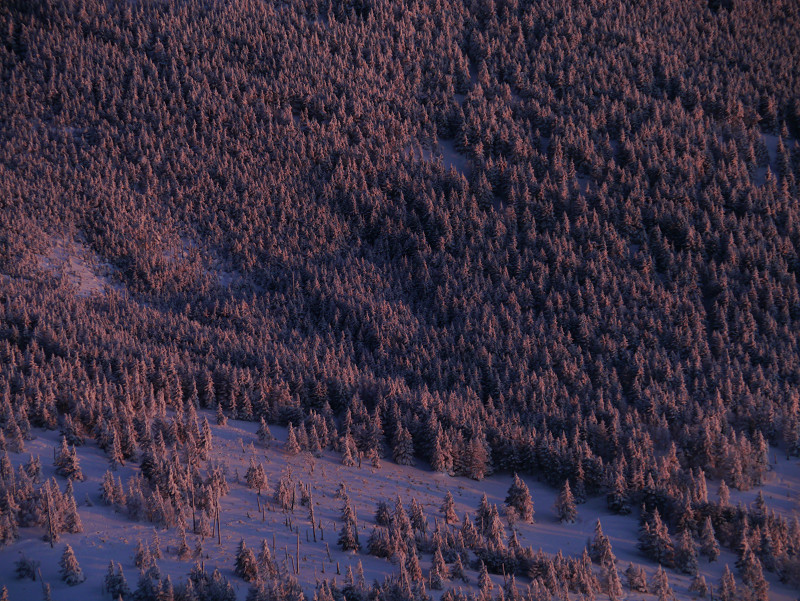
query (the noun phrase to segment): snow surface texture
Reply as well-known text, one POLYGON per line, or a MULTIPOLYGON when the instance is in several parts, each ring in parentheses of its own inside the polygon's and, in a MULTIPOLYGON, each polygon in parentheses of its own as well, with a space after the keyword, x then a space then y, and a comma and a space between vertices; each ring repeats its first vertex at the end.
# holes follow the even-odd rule
POLYGON ((71 240, 57 237, 52 239, 49 252, 45 255, 39 257, 39 267, 57 277, 65 277, 70 284, 75 287, 77 296, 86 297, 96 294, 103 294, 106 287, 112 285, 110 278, 113 269, 109 264, 104 262, 96 255, 80 240, 71 240))
MULTIPOLYGON (((234 558, 240 539, 257 552, 262 540, 275 541, 275 559, 290 569, 299 531, 301 544, 299 580, 310 599, 317 580, 335 578, 342 585, 348 565, 354 569, 361 560, 368 583, 398 570, 389 560, 375 558, 365 553, 366 541, 373 527, 377 501, 393 502, 399 495, 408 509, 412 497, 421 504, 432 529, 435 519, 444 520, 439 508, 448 489, 453 494, 459 518, 467 511, 473 516, 483 493, 501 509, 513 476, 499 473, 480 482, 430 472, 425 466, 401 467, 386 459, 378 470, 364 460, 361 467, 344 467, 338 454, 326 451, 319 459, 306 453, 290 456, 283 448, 287 433, 284 428, 270 426, 276 439, 268 449, 259 446, 256 436, 257 423, 229 420, 226 426, 215 426, 212 414, 203 411, 210 420, 214 443, 212 460, 224 463, 231 492, 221 499, 222 545, 207 537, 203 545, 205 564, 210 573, 216 566, 237 590, 238 599, 245 599, 249 585, 233 574, 234 558), (317 519, 322 522, 324 540, 312 541, 307 509, 298 505, 293 514, 282 512, 272 501, 271 492, 282 474, 290 471, 295 481, 311 485, 317 519), (359 553, 343 552, 337 547, 342 501, 335 496, 340 483, 344 483, 356 512, 362 549, 359 553), (257 508, 256 492, 247 488, 244 478, 251 456, 262 463, 269 480, 269 489, 261 495, 267 504, 264 521, 257 508)), ((52 550, 44 540, 42 528, 21 528, 19 541, 0 550, 0 586, 7 586, 11 600, 42 599, 42 582, 15 579, 14 564, 21 554, 41 562, 41 576, 52 588, 52 598, 58 601, 111 598, 101 590, 110 558, 121 563, 130 588, 135 589, 139 573, 132 560, 138 539, 148 544, 155 533, 151 523, 134 522, 101 502, 100 484, 109 465, 106 455, 91 440, 77 450, 86 481, 73 483, 84 533, 63 534, 52 550), (71 545, 87 581, 71 588, 60 579, 58 562, 67 543, 71 545), (87 494, 93 505, 85 505, 87 494)), ((600 517, 605 534, 609 537, 622 574, 630 561, 645 567, 649 581, 657 569, 637 549, 637 513, 625 516, 611 514, 600 497, 579 506, 576 524, 558 524, 552 506, 559 491, 525 476, 535 507, 535 524, 516 523, 520 544, 554 554, 561 550, 565 555, 580 556, 594 529, 595 521, 600 517)), ((779 452, 772 458, 774 466, 764 486, 745 492, 731 491, 731 503, 751 504, 761 489, 769 507, 788 517, 800 515, 800 460, 786 460, 779 452)), ((26 443, 26 453, 9 455, 15 467, 28 461, 29 453, 42 459, 42 479, 54 477, 53 449, 59 447, 60 433, 34 429, 35 439, 26 443)), ((163 575, 170 574, 174 583, 184 581, 194 562, 177 559, 178 529, 158 530, 163 556, 158 562, 163 575)), ((717 562, 710 564, 700 556, 700 571, 716 590, 726 563, 736 574, 734 553, 725 548, 717 562)), ((774 573, 765 572, 770 585, 769 599, 788 601, 798 599, 798 592, 780 583, 774 573)), ((689 599, 690 577, 668 570, 669 581, 678 599, 689 599)), ((467 566, 468 584, 455 580, 447 585, 477 592, 478 573, 467 566)), ((124 482, 138 471, 138 465, 128 463, 114 474, 124 482)), ((422 571, 426 576, 433 556, 420 555, 422 571)), ((656 599, 651 595, 625 591, 627 599, 656 599)), ((193 549, 199 537, 187 531, 188 546, 193 549)), ((711 498, 716 498, 717 482, 707 483, 711 498)), ((491 576, 497 588, 502 586, 502 576, 491 576)), ((67 481, 56 475, 62 491, 67 481)), ((429 591, 434 600, 444 591, 429 591)))

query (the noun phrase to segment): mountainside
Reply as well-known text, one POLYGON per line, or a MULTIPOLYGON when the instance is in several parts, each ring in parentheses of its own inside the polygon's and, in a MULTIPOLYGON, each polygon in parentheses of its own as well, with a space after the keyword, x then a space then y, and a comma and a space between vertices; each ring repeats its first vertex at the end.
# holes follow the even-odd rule
MULTIPOLYGON (((766 599, 760 569, 778 587, 799 586, 800 532, 795 506, 751 510, 708 501, 705 481, 724 482, 736 497, 766 485, 774 457, 800 457, 800 194, 800 17, 797 2, 741 0, 646 3, 618 0, 262 1, 18 1, 0 5, 0 445, 18 466, 38 441, 97 444, 110 462, 140 465, 142 498, 167 495, 164 509, 132 517, 176 531, 195 497, 227 499, 206 463, 218 460, 195 413, 291 428, 303 453, 339 453, 345 462, 431 466, 424 482, 521 476, 624 517, 668 529, 676 545, 707 539, 706 517, 752 598, 766 599)), ((0 490, 0 540, 9 543, 48 521, 46 480, 5 473, 0 490)), ((463 557, 509 573, 507 541, 480 552, 486 533, 463 557)), ((524 566, 517 575, 545 596, 567 594, 524 566)), ((640 560, 675 570, 680 561, 644 544, 640 560)), ((616 594, 607 585, 569 582, 571 595, 616 594)), ((400 584, 382 596, 425 596, 400 584)), ((210 521, 216 506, 201 508, 210 521)))

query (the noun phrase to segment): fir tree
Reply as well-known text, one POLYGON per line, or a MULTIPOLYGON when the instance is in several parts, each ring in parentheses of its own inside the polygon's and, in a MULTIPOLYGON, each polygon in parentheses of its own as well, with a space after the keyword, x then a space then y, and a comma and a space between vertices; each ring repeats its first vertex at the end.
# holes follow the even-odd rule
POLYGON ((643 514, 644 521, 639 532, 639 541, 638 548, 648 557, 661 564, 671 567, 674 561, 674 550, 671 538, 666 525, 661 519, 658 511, 656 508, 653 513, 649 518, 643 514))
POLYGON ((395 442, 392 453, 393 459, 398 465, 414 465, 414 449, 411 434, 402 424, 398 424, 398 428, 395 437, 395 442))
POLYGON ((707 557, 709 562, 714 562, 720 556, 720 548, 716 538, 714 530, 710 516, 707 516, 701 533, 700 546, 701 553, 707 557))
POLYGON ((222 405, 218 402, 216 407, 215 418, 216 424, 219 426, 226 426, 228 419, 223 411, 222 405))
POLYGON ((256 433, 257 434, 257 438, 260 444, 265 447, 269 447, 274 438, 263 416, 260 419, 260 424, 258 429, 256 433))
POLYGON ((383 501, 378 501, 375 517, 376 524, 380 526, 388 527, 392 521, 391 511, 387 502, 383 501))
POLYGON ((86 579, 80 567, 73 551, 70 545, 66 545, 59 563, 60 567, 60 573, 62 578, 70 587, 81 583, 86 579))
POLYGON ((485 535, 490 544, 494 547, 499 548, 503 548, 503 540, 505 536, 505 530, 496 505, 492 505, 488 526, 485 535))
POLYGON ((288 423, 288 428, 287 441, 285 446, 286 452, 290 455, 296 455, 302 450, 296 436, 295 430, 292 423, 288 423))
POLYGON ((688 589, 690 593, 694 593, 701 598, 705 598, 709 594, 709 589, 704 576, 699 573, 697 573, 690 584, 689 589, 688 589))
POLYGON ((30 559, 20 552, 20 559, 14 562, 16 579, 23 579, 28 578, 33 581, 35 581, 37 576, 37 572, 40 566, 40 562, 37 560, 30 559))
POLYGON ((179 542, 178 551, 177 549, 178 558, 185 561, 191 557, 192 553, 187 541, 186 536, 185 527, 181 523, 178 532, 179 542))
POLYGON ((431 589, 438 590, 442 589, 445 581, 449 580, 450 575, 448 567, 442 555, 441 549, 437 547, 434 553, 432 565, 429 575, 429 585, 431 589))
POLYGON ((719 601, 736 601, 737 595, 737 588, 734 576, 727 564, 724 569, 719 588, 719 601))
POLYGON ((268 542, 265 538, 261 544, 260 552, 257 558, 257 563, 259 571, 263 579, 274 579, 277 575, 278 571, 273 559, 268 542))
POLYGON ((394 551, 388 530, 385 527, 377 526, 372 531, 367 542, 367 550, 370 555, 386 558, 392 557, 394 551))
POLYGON ((621 470, 615 472, 611 489, 607 495, 606 499, 608 508, 613 512, 623 515, 629 514, 631 510, 629 503, 629 498, 624 476, 621 470))
POLYGON ((514 509, 521 520, 528 523, 532 523, 534 515, 534 508, 532 499, 528 488, 524 481, 516 474, 514 474, 514 479, 504 503, 509 507, 514 509))
POLYGON ((653 578, 652 588, 654 593, 657 597, 658 601, 667 601, 674 598, 674 594, 669 584, 668 577, 660 564, 653 578))
POLYGON ((111 469, 115 470, 119 467, 125 465, 125 462, 116 428, 112 428, 111 438, 109 447, 106 449, 108 456, 111 469))
POLYGON ((459 578, 462 582, 466 583, 469 581, 465 571, 461 557, 460 553, 456 553, 452 568, 450 570, 453 579, 459 578))
POLYGON ((411 510, 410 521, 411 519, 412 528, 417 532, 424 534, 428 528, 427 520, 421 505, 417 502, 415 498, 412 498, 410 512, 411 510))
POLYGON ((471 549, 476 547, 479 541, 480 535, 478 531, 467 513, 465 513, 460 530, 461 537, 466 547, 471 549))
POLYGON ((81 470, 77 454, 74 447, 68 448, 66 437, 62 437, 62 441, 60 450, 54 462, 58 474, 72 480, 82 481, 84 477, 81 470))
POLYGON ((124 598, 130 595, 130 590, 124 575, 121 564, 110 561, 104 581, 104 587, 106 592, 114 599, 124 598))
POLYGON ((480 592, 480 598, 485 601, 491 600, 491 592, 494 587, 485 564, 482 560, 481 562, 478 580, 478 585, 480 592))
POLYGON ((83 526, 74 497, 71 481, 69 481, 64 496, 64 504, 62 509, 64 528, 67 533, 79 533, 83 532, 83 526))
POLYGON ((415 546, 410 546, 408 554, 406 558, 406 571, 410 579, 414 582, 418 582, 422 580, 423 576, 417 553, 415 546))
POLYGON ((236 574, 247 582, 252 582, 258 579, 258 566, 255 555, 251 549, 247 547, 244 539, 241 539, 237 550, 234 570, 236 574))
POLYGON ((457 524, 459 520, 455 510, 455 505, 453 496, 449 490, 445 496, 443 503, 439 511, 444 514, 446 523, 451 524, 457 524))
POLYGON ((628 587, 631 592, 638 592, 647 593, 648 589, 645 571, 641 566, 635 567, 633 563, 629 563, 629 565, 625 572, 628 587))
POLYGON ((683 573, 692 575, 697 574, 698 566, 696 550, 694 541, 688 529, 684 529, 680 535, 678 545, 675 549, 675 567, 683 573))
POLYGON ((354 523, 347 521, 342 524, 337 542, 341 549, 345 551, 357 551, 360 547, 357 538, 357 534, 354 523))
POLYGON ((261 494, 261 490, 267 487, 267 477, 261 463, 255 464, 255 463, 251 456, 250 460, 250 464, 245 475, 245 479, 249 488, 257 490, 259 495, 261 494))
POLYGON ((138 540, 134 555, 134 565, 141 570, 146 570, 155 563, 151 552, 148 546, 143 544, 142 539, 138 540))
POLYGON ((750 546, 746 545, 741 558, 737 563, 741 576, 742 583, 747 587, 747 591, 748 601, 767 601, 768 597, 768 584, 764 576, 762 565, 750 546))
POLYGON ((587 543, 587 548, 590 558, 597 563, 602 563, 603 559, 611 554, 611 546, 609 538, 603 533, 602 527, 599 517, 595 523, 594 538, 587 543))
POLYGON ((730 505, 730 492, 728 487, 725 482, 725 480, 721 480, 718 490, 719 504, 722 507, 726 507, 730 505))
POLYGON ((568 481, 565 481, 564 485, 555 502, 554 508, 558 520, 562 523, 574 523, 577 517, 577 510, 568 481))
POLYGON ((355 513, 351 507, 349 498, 345 495, 344 503, 342 511, 342 526, 337 543, 345 551, 356 551, 360 548, 355 513))
POLYGON ((602 585, 603 589, 609 597, 610 601, 616 601, 622 598, 623 594, 622 586, 616 566, 616 562, 612 553, 605 556, 601 565, 602 585))

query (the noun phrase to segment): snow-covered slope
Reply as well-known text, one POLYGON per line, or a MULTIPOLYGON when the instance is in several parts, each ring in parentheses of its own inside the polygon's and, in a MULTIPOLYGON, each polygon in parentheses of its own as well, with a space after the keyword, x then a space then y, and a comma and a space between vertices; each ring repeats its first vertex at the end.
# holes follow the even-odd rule
MULTIPOLYGON (((398 496, 408 505, 413 497, 421 504, 432 528, 435 520, 443 521, 440 507, 447 491, 452 491, 459 517, 475 511, 484 492, 490 502, 501 507, 513 476, 498 473, 480 482, 431 472, 426 466, 399 466, 386 459, 380 469, 367 463, 346 468, 337 454, 327 451, 318 459, 306 453, 291 456, 283 449, 287 434, 284 428, 271 427, 276 440, 266 449, 257 442, 255 423, 230 420, 226 426, 212 425, 214 446, 212 459, 224 464, 231 492, 221 500, 221 543, 206 537, 201 559, 209 570, 215 567, 234 584, 239 599, 245 599, 249 585, 233 574, 235 556, 240 540, 256 551, 266 538, 277 561, 292 572, 299 539, 299 579, 307 595, 313 595, 316 581, 329 577, 343 583, 348 565, 355 571, 360 561, 369 583, 399 569, 390 562, 366 554, 366 541, 375 523, 375 507, 380 500, 394 503, 398 496), (281 511, 272 500, 271 491, 282 475, 290 472, 294 480, 311 486, 316 516, 322 526, 314 543, 307 509, 298 503, 293 514, 281 511), (358 553, 340 551, 336 544, 342 503, 336 492, 343 483, 356 510, 362 550, 358 553), (263 464, 270 486, 259 501, 243 480, 251 458, 263 464), (258 510, 261 503, 267 506, 263 514, 258 510)), ((52 598, 61 601, 110 598, 102 589, 109 560, 121 563, 130 587, 135 589, 138 571, 133 562, 137 540, 149 543, 155 534, 152 524, 132 521, 101 502, 100 485, 109 463, 105 455, 92 441, 77 450, 86 480, 73 483, 84 533, 63 535, 53 548, 43 540, 43 529, 21 528, 19 541, 0 550, 0 585, 6 586, 11 600, 39 599, 42 595, 42 583, 16 579, 13 564, 21 555, 41 561, 41 577, 52 586, 52 598), (58 561, 66 544, 71 545, 87 578, 85 582, 70 588, 59 577, 58 561)), ((581 555, 599 517, 610 540, 621 574, 630 561, 644 566, 650 579, 656 569, 637 549, 637 513, 626 516, 610 514, 603 499, 592 499, 579 506, 576 524, 558 524, 552 507, 558 492, 532 478, 525 478, 535 504, 535 523, 514 523, 520 543, 552 554, 581 555)), ((800 463, 776 456, 774 469, 763 489, 769 505, 786 516, 800 515, 800 463)), ((57 432, 34 430, 35 439, 26 443, 26 453, 9 455, 15 468, 28 460, 29 454, 41 456, 43 479, 55 476, 52 459, 61 437, 57 432)), ((194 563, 177 559, 178 534, 175 528, 158 531, 163 557, 158 563, 163 574, 169 574, 174 582, 183 581, 194 563)), ((725 549, 717 562, 710 564, 700 557, 700 571, 716 590, 725 564, 734 569, 735 555, 725 549)), ((799 594, 779 582, 774 574, 768 574, 770 599, 790 601, 799 594)), ((669 571, 669 581, 678 598, 689 598, 690 577, 669 571)), ((447 584, 476 592, 478 574, 467 565, 468 584, 459 580, 447 584)), ((758 490, 733 494, 732 502, 752 503, 758 490)), ((115 471, 124 482, 138 471, 138 466, 129 464, 115 471)), ((431 565, 431 555, 420 556, 424 575, 431 565)), ((200 537, 187 533, 189 547, 194 549, 200 537)), ((650 598, 649 594, 628 594, 628 598, 650 598)), ((495 585, 502 585, 502 576, 494 576, 495 585)), ((62 490, 66 481, 56 476, 62 490)), ((709 482, 709 491, 716 491, 715 483, 709 482)), ((430 591, 435 599, 442 593, 430 591)))

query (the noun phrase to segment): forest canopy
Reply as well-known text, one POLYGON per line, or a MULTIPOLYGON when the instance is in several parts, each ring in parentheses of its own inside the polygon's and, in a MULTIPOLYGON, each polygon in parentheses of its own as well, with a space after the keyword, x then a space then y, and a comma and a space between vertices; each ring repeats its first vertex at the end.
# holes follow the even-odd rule
POLYGON ((576 496, 609 492, 617 508, 644 501, 670 520, 687 484, 703 473, 743 489, 761 482, 770 444, 800 454, 800 332, 798 182, 800 175, 800 52, 797 2, 735 2, 505 1, 196 2, 146 0, 59 2, 18 0, 0 5, 0 412, 6 440, 17 441, 30 426, 59 428, 69 414, 71 431, 97 437, 112 454, 148 441, 142 417, 193 405, 234 417, 292 425, 298 447, 333 446, 345 453, 391 457, 399 463, 427 462, 434 470, 480 478, 496 470, 538 473, 576 496), (76 260, 99 283, 82 292, 73 273, 76 260), (58 252, 65 245, 82 249, 82 261, 58 252))

